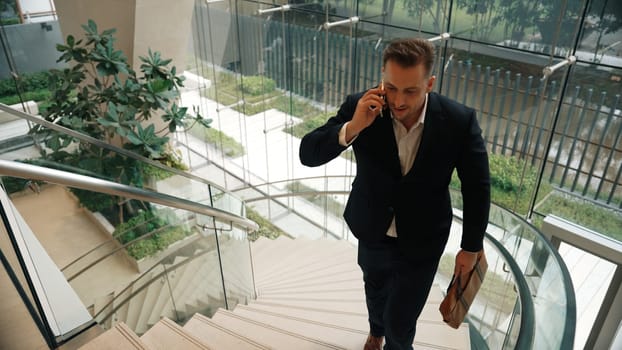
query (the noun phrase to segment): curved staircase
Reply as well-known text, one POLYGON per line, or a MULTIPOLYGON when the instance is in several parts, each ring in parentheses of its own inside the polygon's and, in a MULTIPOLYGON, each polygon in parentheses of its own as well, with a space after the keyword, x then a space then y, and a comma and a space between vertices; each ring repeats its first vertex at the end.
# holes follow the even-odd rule
MULTIPOLYGON (((368 325, 361 271, 356 262, 356 247, 345 241, 292 239, 281 237, 273 241, 262 237, 250 245, 251 249, 257 298, 246 305, 239 303, 233 311, 218 309, 211 318, 196 313, 182 327, 164 316, 139 337, 124 323, 119 323, 80 349, 283 349, 362 349, 368 332, 368 325)), ((434 287, 420 318, 414 349, 470 349, 469 330, 466 323, 455 331, 442 322, 438 308, 442 296, 439 287, 434 287)), ((145 302, 152 299, 147 296, 149 289, 138 300, 145 302)), ((135 308, 130 303, 124 312, 130 313, 135 308)), ((145 304, 142 309, 154 309, 145 304)), ((135 320, 140 316, 132 316, 127 318, 135 320)))

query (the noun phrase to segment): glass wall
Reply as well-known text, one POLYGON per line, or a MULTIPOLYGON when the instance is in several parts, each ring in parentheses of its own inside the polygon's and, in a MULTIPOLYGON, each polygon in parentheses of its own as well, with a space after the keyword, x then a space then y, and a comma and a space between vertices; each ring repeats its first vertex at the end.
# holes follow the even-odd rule
MULTIPOLYGON (((538 226, 546 215, 554 214, 617 240, 622 240, 622 123, 619 98, 622 78, 622 4, 613 0, 401 0, 329 0, 324 1, 296 0, 291 3, 243 0, 197 1, 188 21, 191 33, 185 61, 173 62, 185 78, 179 104, 212 120, 210 128, 180 128, 169 137, 189 171, 249 200, 264 196, 273 200, 249 201, 247 207, 290 235, 312 232, 320 236, 346 238, 350 236, 340 217, 357 164, 350 151, 321 168, 305 168, 298 161, 299 138, 332 116, 347 95, 377 85, 381 77, 382 52, 391 38, 417 36, 432 39, 437 50, 435 91, 476 109, 490 155, 494 202, 526 218, 538 226), (574 64, 562 66, 547 76, 542 69, 564 61, 570 56, 577 57, 574 64), (284 219, 289 212, 304 213, 304 219, 291 222, 284 219), (314 197, 313 191, 326 192, 314 197), (449 32, 449 38, 438 37, 449 32)), ((67 33, 61 34, 59 22, 11 24, 5 20, 0 28, 2 51, 0 58, 0 102, 45 116, 51 96, 45 72, 52 68, 64 68, 54 47, 67 33)), ((28 135, 28 123, 0 113, 0 149, 14 159, 37 157, 39 152, 28 135)), ((126 52, 127 57, 142 55, 147 53, 126 52)), ((99 29, 109 29, 104 20, 99 29)))
MULTIPOLYGON (((321 174, 314 170, 303 169, 297 163, 297 142, 306 132, 319 125, 332 114, 348 94, 374 86, 379 82, 382 50, 395 37, 421 36, 435 41, 438 55, 435 73, 438 77, 435 90, 476 109, 491 156, 494 201, 538 223, 546 215, 553 213, 616 239, 622 238, 622 202, 621 175, 622 155, 619 101, 622 60, 620 36, 621 10, 613 1, 560 0, 543 3, 536 1, 369 1, 293 2, 283 10, 280 5, 255 1, 196 3, 193 29, 194 72, 211 81, 200 93, 219 105, 204 105, 205 113, 215 118, 214 127, 225 131, 231 123, 232 137, 246 149, 235 163, 243 179, 260 184, 321 174), (573 54, 577 63, 560 67, 548 76, 542 70, 563 61, 573 54), (273 142, 285 147, 285 152, 274 151, 273 142), (449 32, 449 40, 437 40, 439 34, 449 32), (594 215, 584 215, 587 207, 594 215)), ((337 163, 326 166, 324 174, 353 175, 352 156, 347 152, 337 163)))

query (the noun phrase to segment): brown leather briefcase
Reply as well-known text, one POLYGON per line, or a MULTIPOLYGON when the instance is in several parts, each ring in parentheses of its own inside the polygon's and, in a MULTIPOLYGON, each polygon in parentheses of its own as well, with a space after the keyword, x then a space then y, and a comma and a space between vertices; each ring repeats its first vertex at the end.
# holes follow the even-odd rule
POLYGON ((443 317, 443 321, 453 328, 459 328, 465 317, 476 295, 480 288, 485 276, 488 265, 483 250, 478 253, 477 261, 473 270, 466 274, 462 274, 458 276, 454 275, 447 290, 447 294, 441 303, 439 309, 443 317), (466 283, 461 278, 468 275, 466 283))

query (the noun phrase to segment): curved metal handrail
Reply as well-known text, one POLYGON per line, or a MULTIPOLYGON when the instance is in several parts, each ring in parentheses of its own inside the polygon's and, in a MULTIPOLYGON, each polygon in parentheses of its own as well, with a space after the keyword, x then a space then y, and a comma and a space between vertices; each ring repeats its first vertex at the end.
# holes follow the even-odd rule
POLYGON ((251 220, 216 208, 177 197, 108 181, 58 170, 46 168, 14 161, 0 160, 0 174, 3 175, 49 182, 65 186, 83 189, 137 200, 146 201, 213 217, 251 231, 258 229, 258 225, 251 220))
POLYGON ((517 287, 521 308, 520 330, 517 339, 515 350, 527 350, 532 348, 535 334, 535 311, 533 301, 529 287, 525 278, 520 268, 508 250, 498 240, 488 233, 485 233, 485 239, 490 242, 495 249, 502 255, 505 262, 512 274, 517 287))

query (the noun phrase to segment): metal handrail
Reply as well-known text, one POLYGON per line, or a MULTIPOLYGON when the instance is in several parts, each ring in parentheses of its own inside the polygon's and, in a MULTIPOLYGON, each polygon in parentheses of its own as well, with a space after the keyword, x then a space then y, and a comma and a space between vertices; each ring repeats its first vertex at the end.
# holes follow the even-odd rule
POLYGON ((109 181, 67 172, 14 161, 0 160, 0 175, 3 175, 48 182, 70 187, 119 196, 126 198, 150 202, 189 211, 203 215, 211 216, 221 220, 251 231, 258 229, 258 225, 251 220, 216 208, 177 197, 121 184, 109 181))
MULTIPOLYGON (((496 239, 486 231, 485 239, 490 242, 497 252, 501 254, 506 265, 512 273, 519 297, 521 307, 520 328, 515 347, 516 350, 527 350, 532 348, 535 334, 535 310, 530 290, 527 281, 520 268, 508 250, 496 239)), ((506 337, 509 335, 506 332, 506 337)))

